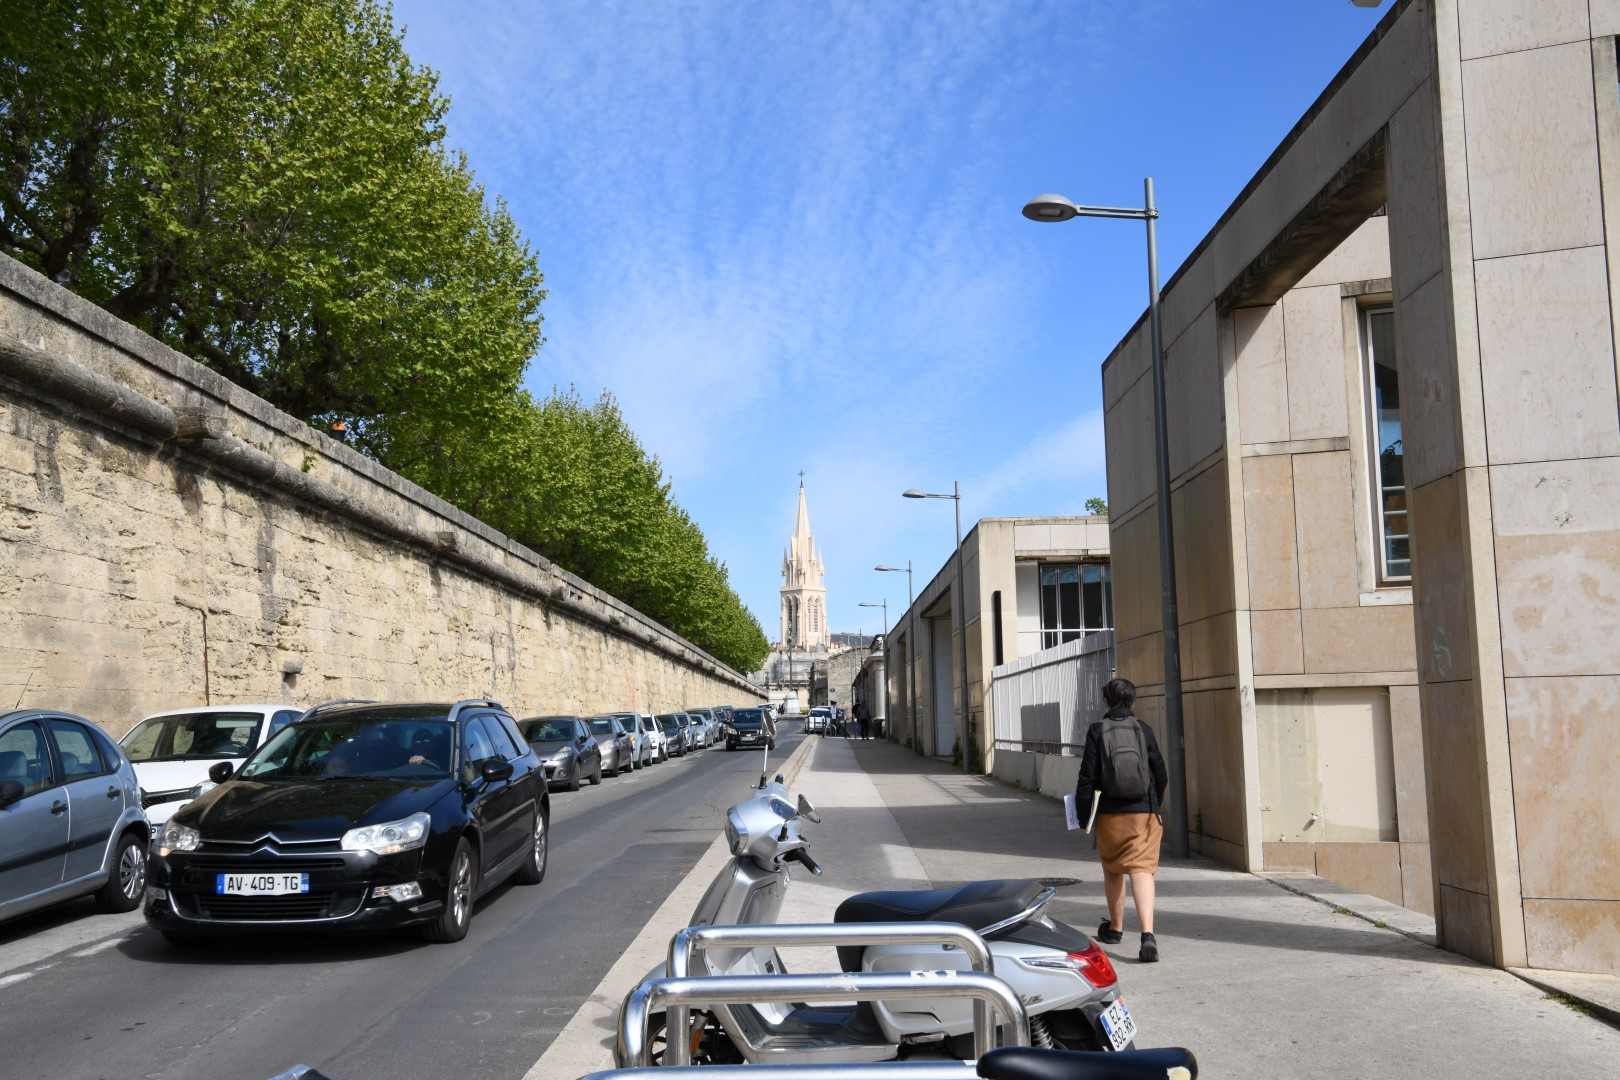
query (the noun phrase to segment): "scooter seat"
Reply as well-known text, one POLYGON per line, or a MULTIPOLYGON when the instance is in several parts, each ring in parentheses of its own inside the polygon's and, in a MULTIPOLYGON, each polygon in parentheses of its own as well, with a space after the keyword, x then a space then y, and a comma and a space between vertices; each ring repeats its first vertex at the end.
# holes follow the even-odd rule
POLYGON ((990 1080, 1160 1080, 1177 1075, 1176 1070, 1185 1070, 1181 1075, 1191 1080, 1198 1076, 1197 1061, 1190 1051, 1180 1048, 1165 1048, 1129 1051, 1121 1053, 1071 1052, 1030 1048, 999 1048, 979 1059, 976 1071, 978 1076, 990 1080))
POLYGON ((849 897, 837 907, 834 921, 852 923, 926 921, 952 922, 978 929, 1019 914, 1034 903, 1044 889, 1037 881, 1026 879, 994 879, 972 882, 944 889, 867 892, 849 897))

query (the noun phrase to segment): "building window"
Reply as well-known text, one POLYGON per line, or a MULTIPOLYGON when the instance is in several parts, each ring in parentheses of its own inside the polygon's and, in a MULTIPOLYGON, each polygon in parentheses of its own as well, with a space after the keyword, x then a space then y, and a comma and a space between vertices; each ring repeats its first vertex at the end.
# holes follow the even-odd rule
POLYGON ((1408 521, 1398 377, 1399 367, 1391 308, 1368 309, 1363 315, 1368 418, 1369 424, 1374 528, 1380 583, 1410 582, 1411 576, 1408 521))
POLYGON ((1040 570, 1042 648, 1049 648, 1078 638, 1086 634, 1112 629, 1111 569, 1109 564, 1092 564, 1076 565, 1041 565, 1040 570))

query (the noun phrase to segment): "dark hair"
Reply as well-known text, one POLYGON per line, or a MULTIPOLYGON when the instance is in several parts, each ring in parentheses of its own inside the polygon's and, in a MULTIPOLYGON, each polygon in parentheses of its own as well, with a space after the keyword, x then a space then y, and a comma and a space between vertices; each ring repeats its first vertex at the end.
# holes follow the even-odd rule
POLYGON ((1102 688, 1102 695, 1106 703, 1111 707, 1130 707, 1136 699, 1136 686, 1127 679, 1115 678, 1106 683, 1102 688))

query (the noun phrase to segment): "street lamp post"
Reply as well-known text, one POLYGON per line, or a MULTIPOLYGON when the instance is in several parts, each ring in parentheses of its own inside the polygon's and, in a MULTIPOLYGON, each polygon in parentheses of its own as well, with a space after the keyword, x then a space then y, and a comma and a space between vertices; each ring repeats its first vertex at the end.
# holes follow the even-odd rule
MULTIPOLYGON (((968 750, 969 728, 968 662, 966 634, 966 603, 963 568, 964 556, 962 547, 960 483, 953 481, 953 495, 926 493, 918 489, 909 489, 902 493, 903 497, 915 499, 952 499, 955 503, 956 537, 956 598, 953 607, 957 609, 958 630, 960 642, 961 684, 961 729, 960 736, 963 746, 963 764, 966 769, 970 758, 968 750)), ((936 743, 935 754, 940 752, 936 743)))
POLYGON ((881 603, 859 602, 858 606, 868 608, 877 608, 881 607, 883 612, 883 624, 884 628, 883 633, 886 639, 888 633, 886 597, 881 603))
MULTIPOLYGON (((907 736, 920 740, 920 733, 916 731, 915 687, 913 680, 914 659, 916 643, 912 561, 908 559, 907 565, 903 570, 908 575, 908 623, 907 638, 908 654, 906 668, 903 674, 906 693, 906 716, 910 730, 907 736)), ((901 568, 884 564, 876 566, 875 570, 882 572, 903 572, 901 568)))
POLYGON ((1189 852, 1179 635, 1168 453, 1165 382, 1155 224, 1159 214, 1155 204, 1152 177, 1144 179, 1145 206, 1141 209, 1079 206, 1061 195, 1041 195, 1025 204, 1023 216, 1037 222, 1062 222, 1078 216, 1141 220, 1146 226, 1150 337, 1154 416, 1159 541, 1161 572, 1161 604, 1166 733, 1170 801, 1174 808, 1167 821, 1171 855, 1184 858, 1189 852))

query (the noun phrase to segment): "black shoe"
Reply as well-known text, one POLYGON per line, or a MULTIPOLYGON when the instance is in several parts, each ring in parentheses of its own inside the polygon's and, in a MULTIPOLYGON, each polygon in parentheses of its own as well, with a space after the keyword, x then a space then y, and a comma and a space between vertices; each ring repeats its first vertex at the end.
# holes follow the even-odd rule
POLYGON ((1100 943, 1111 944, 1116 944, 1121 942, 1123 938, 1122 932, 1113 928, 1109 920, 1105 919, 1099 926, 1096 937, 1100 943))
POLYGON ((1157 963, 1160 959, 1155 937, 1152 933, 1142 933, 1139 954, 1139 961, 1143 963, 1157 963))

